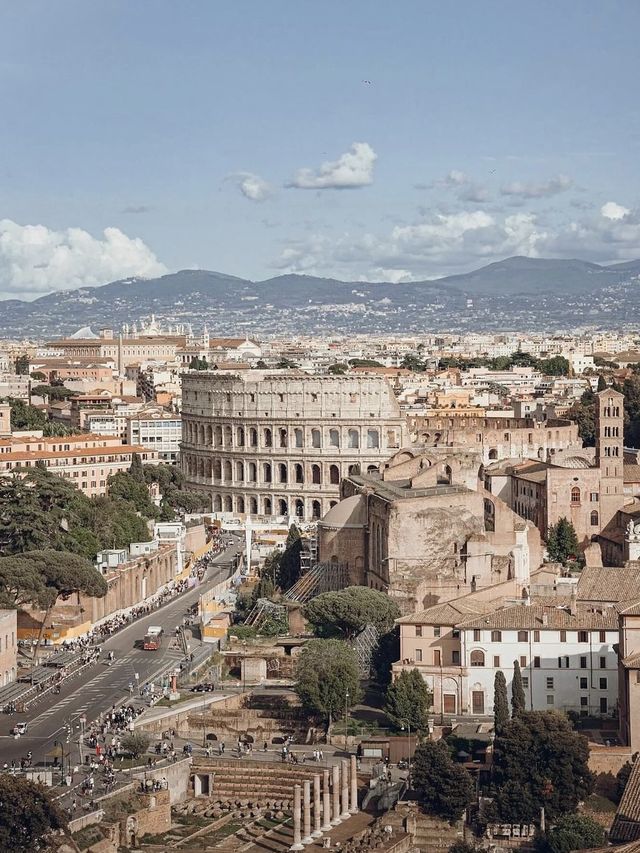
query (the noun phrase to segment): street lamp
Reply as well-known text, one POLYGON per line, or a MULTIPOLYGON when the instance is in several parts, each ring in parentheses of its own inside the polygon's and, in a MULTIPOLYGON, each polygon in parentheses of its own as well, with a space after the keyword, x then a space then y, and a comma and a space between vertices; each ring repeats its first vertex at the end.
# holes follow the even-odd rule
MULTIPOLYGON (((410 721, 407 719, 403 719, 399 722, 406 724, 407 729, 408 733, 408 768, 407 783, 410 790, 411 783, 411 761, 412 753, 411 734, 411 730, 410 721)), ((404 724, 402 728, 404 731, 404 724)))

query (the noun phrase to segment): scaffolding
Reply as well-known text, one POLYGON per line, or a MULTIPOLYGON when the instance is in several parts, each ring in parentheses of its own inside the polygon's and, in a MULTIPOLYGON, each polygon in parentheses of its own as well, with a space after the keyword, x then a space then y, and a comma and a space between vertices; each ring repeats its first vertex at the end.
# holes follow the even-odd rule
POLYGON ((303 603, 320 594, 331 591, 338 591, 348 586, 348 568, 346 564, 334 562, 316 564, 303 575, 299 579, 285 594, 284 598, 289 601, 303 603))
POLYGON ((371 673, 371 663, 373 654, 379 642, 380 636, 377 629, 373 625, 368 625, 352 640, 351 644, 356 654, 361 675, 364 678, 368 678, 371 673))
POLYGON ((259 598, 254 606, 244 621, 244 625, 252 626, 258 629, 267 618, 273 618, 277 620, 287 621, 287 610, 286 606, 275 603, 265 598, 259 598))

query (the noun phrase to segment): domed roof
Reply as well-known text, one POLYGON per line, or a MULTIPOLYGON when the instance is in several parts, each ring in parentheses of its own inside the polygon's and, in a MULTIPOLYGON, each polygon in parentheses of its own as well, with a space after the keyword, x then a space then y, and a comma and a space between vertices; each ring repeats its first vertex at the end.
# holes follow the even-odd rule
POLYGON ((319 523, 319 526, 326 527, 342 528, 353 527, 363 527, 366 523, 366 506, 364 496, 359 494, 346 498, 338 503, 328 511, 319 523))
POLYGON ((584 457, 576 456, 572 456, 556 462, 557 466, 565 468, 582 469, 590 468, 591 464, 589 460, 584 457))

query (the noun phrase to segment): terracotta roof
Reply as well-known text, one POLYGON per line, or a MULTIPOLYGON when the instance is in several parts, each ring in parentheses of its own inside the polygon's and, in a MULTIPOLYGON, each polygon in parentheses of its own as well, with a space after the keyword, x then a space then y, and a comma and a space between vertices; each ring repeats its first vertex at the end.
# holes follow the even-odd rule
POLYGON ((634 763, 610 831, 610 841, 640 841, 640 761, 636 760, 634 763))
POLYGON ((396 622, 400 624, 456 625, 464 618, 470 616, 476 616, 484 613, 488 613, 495 609, 495 603, 481 600, 461 598, 456 600, 437 604, 422 611, 399 618, 396 622))
POLYGON ((623 476, 624 482, 640 482, 640 465, 636 464, 626 464, 626 462, 623 466, 623 476))
POLYGON ((67 451, 57 451, 9 452, 0 456, 0 464, 8 462, 34 461, 61 458, 75 458, 96 456, 104 456, 134 453, 142 454, 152 452, 149 448, 139 445, 126 445, 120 444, 118 445, 71 449, 67 451))
POLYGON ((598 612, 580 605, 574 615, 565 607, 531 604, 533 605, 518 605, 498 610, 486 616, 464 620, 464 628, 503 629, 544 629, 595 630, 618 630, 618 616, 615 608, 605 608, 604 612, 598 612))
POLYGON ((640 563, 632 562, 623 567, 606 567, 586 566, 580 574, 577 587, 577 596, 579 601, 617 602, 628 601, 640 597, 640 563))

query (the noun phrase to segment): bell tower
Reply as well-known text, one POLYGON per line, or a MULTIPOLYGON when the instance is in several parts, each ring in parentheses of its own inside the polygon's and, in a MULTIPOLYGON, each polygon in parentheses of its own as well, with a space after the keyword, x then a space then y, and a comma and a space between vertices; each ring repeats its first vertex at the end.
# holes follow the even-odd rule
POLYGON ((624 412, 624 395, 620 392, 610 389, 606 389, 596 394, 596 453, 595 457, 596 465, 600 470, 599 508, 600 516, 600 529, 604 530, 614 518, 618 510, 622 508, 624 501, 623 478, 623 463, 624 459, 623 442, 624 412))

